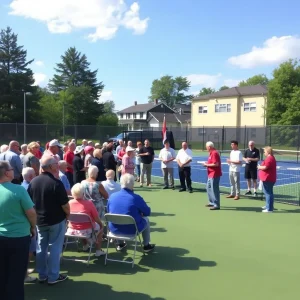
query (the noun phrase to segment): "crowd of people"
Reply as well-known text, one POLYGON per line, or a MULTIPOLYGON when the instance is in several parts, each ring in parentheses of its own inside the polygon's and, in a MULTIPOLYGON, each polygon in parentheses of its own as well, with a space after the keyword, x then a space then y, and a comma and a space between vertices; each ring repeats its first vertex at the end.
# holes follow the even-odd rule
MULTIPOLYGON (((135 219, 138 230, 143 234, 144 252, 151 252, 156 245, 150 244, 150 223, 148 218, 151 214, 151 210, 142 197, 134 192, 135 181, 139 182, 140 188, 145 184, 150 188, 152 184, 151 179, 152 169, 155 153, 148 140, 138 142, 135 148, 131 141, 125 142, 120 140, 115 152, 113 140, 109 140, 102 145, 85 140, 78 146, 73 139, 61 145, 58 140, 52 140, 43 148, 38 140, 21 146, 16 140, 0 147, 0 257, 1 264, 0 275, 0 293, 7 299, 24 299, 24 282, 33 282, 37 280, 41 283, 47 282, 50 286, 68 279, 66 274, 60 274, 60 258, 64 243, 66 230, 69 234, 81 234, 87 238, 83 240, 83 250, 87 251, 92 246, 90 237, 93 228, 96 233, 96 258, 106 254, 102 247, 102 242, 106 240, 103 222, 105 213, 122 214, 129 214, 135 219), (69 215, 74 213, 87 213, 94 224, 68 222, 69 215), (34 270, 28 270, 28 261, 35 256, 38 279, 28 275, 34 270)), ((259 166, 260 154, 253 141, 249 141, 249 147, 243 155, 238 148, 238 141, 231 141, 232 152, 227 160, 231 190, 227 198, 240 199, 240 174, 242 165, 245 164, 245 176, 248 188, 246 195, 257 196, 257 176, 258 170, 266 198, 266 205, 262 212, 273 212, 273 187, 276 181, 276 163, 271 146, 264 149, 265 159, 259 166)), ((182 148, 176 153, 170 146, 169 140, 165 140, 157 158, 160 162, 164 181, 163 189, 175 189, 174 178, 174 167, 177 163, 180 182, 179 192, 193 192, 191 176, 193 155, 186 142, 182 142, 182 148)), ((211 210, 220 210, 220 179, 222 175, 222 165, 219 153, 212 142, 207 142, 208 160, 202 164, 207 170, 208 179, 206 187, 209 202, 206 206, 211 210)), ((110 223, 109 228, 113 233, 134 234, 133 225, 119 225, 110 223)), ((116 241, 116 250, 120 251, 128 245, 123 241, 116 241)))

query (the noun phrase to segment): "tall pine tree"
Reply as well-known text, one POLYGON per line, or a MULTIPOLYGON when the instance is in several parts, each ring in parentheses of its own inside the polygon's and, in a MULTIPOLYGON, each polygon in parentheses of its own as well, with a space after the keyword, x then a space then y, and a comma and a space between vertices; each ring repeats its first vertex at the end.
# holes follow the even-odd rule
MULTIPOLYGON (((23 91, 34 93, 37 88, 32 86, 34 83, 33 73, 29 66, 34 60, 27 61, 27 52, 23 47, 18 45, 18 36, 12 32, 12 28, 8 27, 0 32, 0 122, 23 122, 23 111, 24 107, 23 103, 23 91)), ((30 99, 27 100, 30 104, 30 99)))

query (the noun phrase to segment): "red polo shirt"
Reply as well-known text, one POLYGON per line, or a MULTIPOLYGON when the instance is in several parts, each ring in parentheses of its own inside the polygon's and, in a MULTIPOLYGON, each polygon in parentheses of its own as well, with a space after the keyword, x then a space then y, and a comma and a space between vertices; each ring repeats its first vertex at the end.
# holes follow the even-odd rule
POLYGON ((276 160, 274 156, 270 155, 268 155, 265 160, 261 163, 261 166, 267 166, 267 169, 265 170, 260 170, 259 173, 259 177, 261 181, 274 182, 275 184, 276 180, 276 160))
MULTIPOLYGON (((74 155, 74 153, 68 150, 64 155, 64 159, 68 164, 73 165, 74 155)), ((71 168, 67 167, 66 172, 73 173, 73 168, 71 168)))
POLYGON ((221 163, 221 161, 220 156, 218 152, 219 151, 213 150, 209 153, 209 155, 208 159, 207 164, 214 164, 218 163, 220 165, 217 167, 207 167, 208 177, 210 178, 214 178, 222 176, 221 163))

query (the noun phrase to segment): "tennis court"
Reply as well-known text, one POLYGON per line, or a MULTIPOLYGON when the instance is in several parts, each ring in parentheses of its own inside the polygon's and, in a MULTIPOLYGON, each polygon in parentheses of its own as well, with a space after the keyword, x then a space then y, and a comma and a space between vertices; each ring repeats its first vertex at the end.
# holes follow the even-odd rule
MULTIPOLYGON (((280 152, 275 152, 275 156, 277 160, 277 181, 274 189, 275 197, 275 201, 279 201, 299 205, 300 193, 300 166, 296 161, 299 151, 284 151, 280 152)), ((208 156, 206 152, 195 151, 197 156, 194 156, 191 164, 192 174, 191 176, 194 188, 205 188, 205 184, 207 180, 207 170, 202 166, 200 162, 207 161, 208 156)), ((229 156, 229 150, 221 152, 222 171, 223 175, 220 181, 220 189, 222 193, 230 193, 229 168, 226 160, 229 156)), ((161 162, 159 161, 157 156, 153 164, 153 169, 152 174, 155 182, 163 182, 161 167, 161 162)), ((247 188, 247 184, 243 174, 244 174, 244 163, 241 172, 241 193, 242 195, 247 188)), ((175 170, 174 175, 175 180, 179 183, 179 178, 177 170, 175 170)), ((262 194, 259 190, 258 193, 261 193, 260 198, 262 198, 262 194)))

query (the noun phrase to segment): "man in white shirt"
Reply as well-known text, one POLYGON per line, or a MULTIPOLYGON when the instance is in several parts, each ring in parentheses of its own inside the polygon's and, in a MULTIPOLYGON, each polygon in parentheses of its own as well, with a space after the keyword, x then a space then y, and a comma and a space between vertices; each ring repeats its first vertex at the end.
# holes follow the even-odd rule
POLYGON ((238 150, 238 143, 235 139, 231 141, 231 146, 232 150, 230 154, 230 158, 226 160, 229 165, 229 176, 231 188, 231 193, 225 198, 234 198, 234 200, 239 200, 240 190, 240 170, 243 159, 242 154, 240 150, 238 150))
POLYGON ((176 160, 178 164, 180 182, 181 184, 181 189, 178 191, 181 192, 186 191, 186 184, 190 193, 194 192, 193 191, 191 184, 191 168, 190 164, 192 160, 192 152, 188 147, 186 142, 182 142, 182 149, 179 150, 177 156, 176 155, 176 160))
POLYGON ((107 180, 106 181, 102 181, 101 183, 108 194, 109 198, 113 193, 120 191, 121 189, 121 185, 118 183, 114 181, 115 176, 115 172, 113 170, 109 170, 106 172, 106 176, 107 180))
POLYGON ((174 189, 173 160, 177 159, 176 158, 176 154, 173 148, 170 147, 170 144, 168 140, 164 140, 164 148, 160 151, 159 158, 161 161, 161 166, 163 173, 164 179, 164 183, 165 185, 163 189, 168 189, 169 187, 169 183, 168 178, 170 175, 170 188, 174 189))

